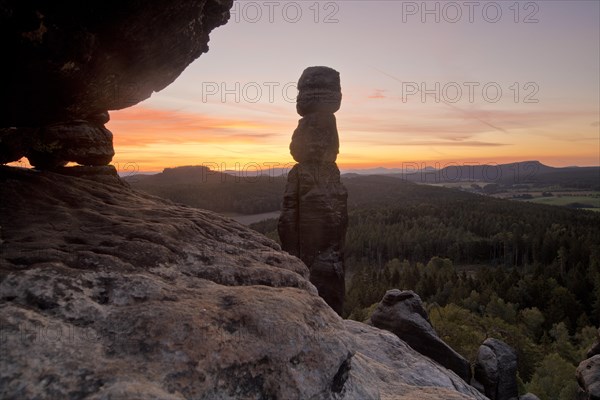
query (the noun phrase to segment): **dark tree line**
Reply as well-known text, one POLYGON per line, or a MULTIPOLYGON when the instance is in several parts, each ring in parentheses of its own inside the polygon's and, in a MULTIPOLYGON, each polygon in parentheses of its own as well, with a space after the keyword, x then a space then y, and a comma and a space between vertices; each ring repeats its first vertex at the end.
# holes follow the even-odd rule
POLYGON ((357 195, 353 197, 353 189, 361 184, 348 179, 347 184, 355 205, 351 209, 346 248, 347 257, 381 266, 382 262, 395 258, 406 259, 412 262, 426 262, 433 256, 448 257, 456 264, 482 263, 493 266, 551 265, 559 256, 561 272, 563 278, 569 269, 589 264, 594 246, 600 244, 600 214, 556 207, 502 200, 448 189, 413 184, 388 182, 390 187, 380 187, 381 194, 370 191, 373 197, 379 199, 372 202, 357 195))

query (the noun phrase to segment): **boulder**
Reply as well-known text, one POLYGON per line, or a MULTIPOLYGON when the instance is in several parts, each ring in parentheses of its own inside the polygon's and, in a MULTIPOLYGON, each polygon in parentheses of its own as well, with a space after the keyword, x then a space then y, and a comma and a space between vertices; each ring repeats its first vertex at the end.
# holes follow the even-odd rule
POLYGON ((578 382, 581 388, 586 394, 588 400, 600 400, 600 355, 594 355, 594 356, 580 363, 577 369, 576 374, 578 382))
POLYGON ((423 307, 420 297, 412 291, 402 291, 398 289, 387 290, 382 300, 369 319, 375 327, 392 332, 418 352, 434 360, 443 366, 453 371, 466 382, 471 382, 471 369, 468 361, 440 339, 430 323, 427 313, 423 307))
POLYGON ((114 154, 112 133, 102 125, 98 125, 84 121, 72 121, 70 122, 51 125, 38 130, 32 137, 26 155, 32 165, 38 168, 50 169, 66 165, 70 161, 83 165, 97 166, 106 165, 110 163, 114 154))
POLYGON ((240 224, 211 212, 175 204, 103 178, 111 174, 106 167, 81 167, 85 172, 78 176, 0 166, 0 316, 2 355, 0 362, 0 398, 53 400, 74 398, 91 400, 160 399, 209 399, 422 400, 485 400, 484 396, 465 384, 457 375, 416 352, 391 333, 353 321, 343 321, 319 296, 309 280, 309 270, 300 260, 282 251, 276 243, 240 224))
POLYGON ((517 355, 514 349, 505 343, 497 339, 491 338, 487 338, 479 349, 476 362, 474 366, 474 378, 484 387, 484 394, 492 400, 510 400, 518 397, 517 374, 517 355))
POLYGON ((330 113, 332 114, 339 110, 342 98, 339 72, 329 67, 318 66, 305 69, 298 82, 297 112, 302 116, 317 112, 330 113))

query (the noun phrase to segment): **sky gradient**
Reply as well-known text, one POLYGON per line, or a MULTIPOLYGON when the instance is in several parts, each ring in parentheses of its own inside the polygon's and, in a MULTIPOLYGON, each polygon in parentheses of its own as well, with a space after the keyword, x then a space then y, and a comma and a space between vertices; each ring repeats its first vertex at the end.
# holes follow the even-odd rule
POLYGON ((228 169, 242 168, 249 163, 293 163, 288 147, 299 117, 295 110, 296 82, 305 67, 324 64, 340 71, 343 95, 342 108, 336 113, 341 146, 338 161, 340 168, 402 167, 403 163, 418 163, 433 167, 453 163, 498 163, 536 159, 553 166, 600 165, 600 1, 464 2, 345 1, 301 1, 295 2, 237 1, 229 23, 211 32, 210 51, 191 64, 172 85, 132 108, 111 112, 111 120, 106 126, 114 133, 115 166, 133 165, 141 171, 159 171, 168 166, 216 164, 228 169))

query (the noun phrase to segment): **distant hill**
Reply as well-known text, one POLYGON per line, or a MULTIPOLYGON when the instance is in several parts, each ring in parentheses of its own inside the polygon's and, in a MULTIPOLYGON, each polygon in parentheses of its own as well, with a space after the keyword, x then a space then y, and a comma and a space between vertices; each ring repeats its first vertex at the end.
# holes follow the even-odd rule
MULTIPOLYGON (((577 188, 584 188, 600 190, 600 167, 578 167, 556 168, 547 166, 537 161, 525 161, 511 164, 449 167, 439 170, 429 170, 406 174, 366 175, 351 173, 342 175, 342 180, 349 190, 349 206, 371 203, 384 203, 390 201, 402 201, 407 191, 414 195, 416 189, 410 189, 401 183, 426 183, 479 182, 496 183, 507 186, 518 184, 528 184, 532 186, 545 186, 554 185, 577 188)), ((245 174, 241 178, 238 174, 213 171, 203 166, 183 166, 185 167, 167 168, 161 173, 152 175, 137 175, 124 178, 133 187, 170 200, 196 207, 224 213, 257 214, 280 210, 286 179, 284 175, 276 176, 245 174)), ((440 192, 428 192, 428 189, 420 189, 425 194, 435 196, 440 192)))
POLYGON ((282 176, 274 177, 266 175, 257 176, 252 174, 236 175, 211 170, 203 166, 183 166, 185 167, 167 168, 161 173, 150 175, 137 175, 124 178, 132 187, 179 203, 223 213, 252 214, 266 213, 280 209, 286 178, 282 176))
POLYGON ((131 175, 124 178, 128 183, 135 185, 137 184, 156 185, 190 184, 213 183, 224 181, 228 178, 233 179, 232 175, 222 173, 217 171, 213 171, 204 166, 182 166, 173 168, 165 168, 162 173, 143 175, 131 175))
POLYGON ((507 164, 461 165, 447 166, 438 170, 418 170, 389 175, 412 182, 425 183, 479 182, 497 183, 504 185, 524 184, 545 185, 552 184, 579 188, 600 189, 600 167, 574 167, 558 168, 545 165, 538 161, 524 161, 507 164))

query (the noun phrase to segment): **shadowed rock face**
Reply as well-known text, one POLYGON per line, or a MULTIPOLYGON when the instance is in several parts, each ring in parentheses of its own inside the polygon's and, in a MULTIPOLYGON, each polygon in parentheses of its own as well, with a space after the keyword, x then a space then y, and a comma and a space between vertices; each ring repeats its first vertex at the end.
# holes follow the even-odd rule
POLYGON ((480 347, 478 353, 477 360, 474 366, 474 378, 483 386, 485 394, 492 400, 509 400, 517 398, 518 394, 517 377, 517 355, 514 349, 505 343, 497 339, 491 338, 487 338, 480 347))
POLYGON ((340 75, 336 70, 326 67, 308 67, 302 74, 298 82, 298 87, 299 93, 297 99, 297 111, 299 115, 304 116, 313 113, 320 112, 332 114, 339 110, 342 98, 340 80, 340 75))
POLYGON ((111 135, 103 126, 108 120, 108 111, 132 106, 172 83, 191 62, 207 51, 210 31, 228 20, 233 0, 180 0, 170 1, 148 0, 98 1, 74 1, 8 0, 0 4, 0 46, 6 56, 2 60, 4 74, 0 94, 0 163, 6 163, 27 156, 34 165, 45 168, 72 161, 88 165, 106 165, 113 156, 111 135), (9 138, 6 128, 15 128, 9 138), (50 156, 50 150, 57 147, 57 151, 50 156), (40 155, 40 143, 45 146, 40 155), (59 133, 55 124, 62 126, 59 133), (36 136, 32 144, 31 134, 36 136))
POLYGON ((0 320, 2 328, 2 356, 0 360, 0 398, 53 400, 74 398, 90 400, 169 399, 242 399, 389 400, 486 399, 454 374, 413 350, 395 335, 361 323, 342 320, 319 296, 308 279, 309 271, 302 261, 280 250, 278 245, 248 228, 211 212, 182 206, 133 190, 120 181, 113 167, 73 167, 62 170, 74 176, 0 166, 0 320))
POLYGON ((339 150, 339 140, 335 116, 333 114, 317 112, 319 113, 310 114, 300 120, 298 127, 294 132, 290 146, 290 151, 294 159, 299 163, 316 162, 328 162, 335 163, 339 150))
POLYGON ((343 250, 347 225, 347 192, 340 180, 340 173, 335 162, 340 148, 335 116, 332 114, 340 108, 341 94, 339 72, 327 67, 309 67, 303 73, 298 83, 299 93, 297 101, 297 111, 302 117, 293 135, 290 150, 293 157, 298 162, 289 173, 278 229, 283 249, 300 258, 309 268, 311 281, 317 288, 321 296, 338 314, 342 313, 345 290, 343 250))
POLYGON ((374 326, 392 332, 418 352, 436 361, 445 367, 453 371, 466 382, 470 382, 471 376, 471 371, 469 362, 440 339, 430 323, 427 313, 423 307, 420 297, 412 291, 401 291, 397 289, 388 290, 370 319, 374 326))

